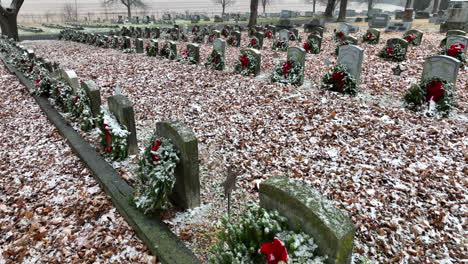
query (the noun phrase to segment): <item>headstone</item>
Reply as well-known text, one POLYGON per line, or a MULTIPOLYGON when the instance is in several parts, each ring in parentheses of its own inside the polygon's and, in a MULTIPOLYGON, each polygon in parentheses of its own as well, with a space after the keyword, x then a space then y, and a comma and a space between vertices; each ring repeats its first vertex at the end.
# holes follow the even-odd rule
POLYGON ((289 41, 289 30, 285 29, 283 29, 279 31, 279 40, 282 41, 289 41))
POLYGON ((424 63, 422 78, 424 80, 436 77, 440 78, 449 82, 455 87, 456 82, 459 69, 460 61, 452 57, 443 55, 437 55, 427 58, 424 63))
POLYGON ((308 40, 312 39, 316 41, 318 44, 319 50, 321 50, 322 40, 322 39, 319 35, 311 34, 308 36, 308 40))
POLYGON ((255 36, 259 41, 259 46, 261 50, 263 47, 264 37, 264 33, 262 32, 257 32, 255 35, 255 36))
POLYGON ((199 63, 200 61, 200 48, 198 44, 187 44, 187 51, 191 57, 193 57, 196 62, 199 63))
POLYGON ((223 39, 219 38, 218 38, 213 41, 213 49, 217 51, 223 58, 225 57, 225 53, 226 43, 223 39))
POLYGON ((406 22, 412 22, 413 20, 413 16, 414 10, 411 8, 406 8, 404 11, 403 17, 403 21, 406 22))
POLYGON ((236 45, 233 46, 240 47, 241 41, 241 33, 239 31, 235 31, 231 33, 231 36, 234 37, 235 41, 236 39, 236 45))
POLYGON ((89 80, 81 83, 81 87, 86 93, 89 99, 91 111, 93 116, 96 117, 100 114, 101 99, 100 92, 99 88, 95 82, 91 80, 89 80))
POLYGON ((261 55, 260 51, 259 51, 255 49, 242 49, 241 51, 241 55, 246 54, 250 56, 251 56, 255 57, 256 61, 255 67, 255 71, 254 75, 256 76, 260 74, 261 68, 261 55))
POLYGON ((362 67, 363 58, 364 54, 364 49, 361 48, 355 45, 347 45, 339 47, 338 63, 345 65, 348 71, 356 80, 358 84, 359 84, 362 67))
POLYGON ((461 30, 448 30, 446 34, 446 36, 457 35, 465 36, 466 34, 466 32, 461 30))
POLYGON ((161 35, 160 28, 156 28, 158 27, 154 28, 151 29, 153 37, 152 35, 152 37, 156 39, 160 38, 160 33, 161 35))
POLYGON ((136 132, 134 112, 133 105, 128 98, 121 94, 117 94, 108 98, 108 104, 110 112, 116 117, 120 124, 125 126, 130 133, 128 137, 128 152, 131 156, 131 154, 137 154, 138 150, 136 132))
POLYGON ((353 248, 353 242, 355 230, 351 219, 335 206, 333 202, 329 201, 316 190, 287 177, 281 176, 276 176, 264 181, 260 184, 259 193, 261 207, 270 210, 276 210, 281 215, 287 219, 289 229, 298 232, 303 232, 312 236, 318 247, 317 251, 320 256, 328 256, 326 263, 332 264, 347 264, 351 263, 353 248))
POLYGON ((416 37, 413 40, 414 45, 419 46, 421 44, 423 36, 424 33, 422 31, 415 29, 410 29, 412 30, 408 30, 404 35, 405 36, 413 35, 416 37))
POLYGON ((171 198, 176 206, 186 209, 194 208, 200 206, 200 190, 199 167, 198 142, 194 132, 188 127, 178 121, 164 121, 156 124, 156 134, 159 136, 170 139, 175 148, 179 154, 180 161, 175 168, 175 173, 176 181, 171 198))
POLYGON ((385 27, 385 32, 389 32, 394 31, 405 32, 412 28, 412 23, 410 22, 399 22, 389 21, 389 22, 386 28, 385 27))
POLYGON ((154 39, 153 39, 151 40, 150 40, 149 44, 149 48, 154 48, 155 50, 155 54, 159 54, 159 45, 158 40, 154 39))
POLYGON ((124 41, 123 48, 126 49, 131 49, 132 45, 131 47, 131 38, 129 37, 124 37, 124 41))
POLYGON ((409 44, 406 40, 399 38, 392 38, 387 40, 387 45, 388 47, 392 47, 393 45, 398 44, 399 44, 406 52, 409 45, 409 44))
POLYGON ((349 24, 343 23, 345 24, 340 24, 339 27, 338 31, 340 31, 346 34, 353 33, 355 33, 359 31, 359 28, 360 27, 349 24))
POLYGON ((61 69, 61 76, 65 81, 72 89, 73 93, 71 94, 76 95, 77 91, 80 87, 79 81, 76 73, 72 70, 61 69))
POLYGON ((358 39, 352 36, 348 35, 347 35, 341 40, 349 42, 353 45, 358 45, 358 39))
POLYGON ((28 59, 30 59, 30 60, 35 58, 35 52, 33 50, 29 49, 25 52, 27 52, 28 59))
POLYGON ((135 40, 136 52, 137 53, 144 53, 144 49, 143 45, 144 45, 143 39, 139 38, 135 40))
MULTIPOLYGON (((287 53, 287 60, 290 61, 294 61, 302 65, 302 70, 306 69, 305 68, 305 60, 306 52, 303 48, 299 47, 289 47, 287 53)), ((304 76, 303 75, 302 79, 298 85, 299 86, 301 86, 303 83, 304 76)))
POLYGON ((388 23, 390 20, 390 16, 386 14, 376 14, 369 20, 368 24, 370 28, 386 28, 388 23))
POLYGON ((377 40, 377 44, 380 40, 380 33, 382 33, 378 30, 373 28, 371 28, 367 30, 366 35, 366 37, 368 33, 371 33, 374 38, 375 36, 377 40))
POLYGON ((467 52, 468 44, 468 37, 457 35, 452 35, 447 37, 446 46, 448 48, 453 45, 462 43, 464 47, 463 52, 467 52))

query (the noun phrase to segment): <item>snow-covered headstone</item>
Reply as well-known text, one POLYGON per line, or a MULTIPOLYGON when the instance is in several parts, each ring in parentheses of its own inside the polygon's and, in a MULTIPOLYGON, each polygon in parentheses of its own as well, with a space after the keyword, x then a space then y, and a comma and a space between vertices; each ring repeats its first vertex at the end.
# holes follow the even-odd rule
POLYGON ((136 154, 138 151, 136 132, 134 112, 133 105, 128 98, 121 94, 117 94, 108 98, 108 106, 111 113, 116 117, 120 124, 125 126, 129 132, 128 141, 128 154, 136 154))
POLYGON ((200 191, 199 168, 198 146, 198 142, 196 137, 192 130, 179 121, 164 121, 156 124, 156 134, 159 136, 170 139, 172 143, 175 147, 179 155, 180 160, 175 169, 175 173, 176 181, 171 198, 176 206, 186 209, 193 208, 200 206, 200 191))
POLYGON ((197 44, 189 43, 191 44, 187 44, 187 51, 194 60, 198 63, 199 63, 200 59, 200 48, 198 44, 197 44))
POLYGON ((402 49, 403 49, 405 54, 405 59, 406 57, 406 55, 409 44, 408 41, 405 40, 400 38, 392 38, 387 40, 386 47, 391 47, 393 48, 396 44, 400 45, 402 49))
POLYGON ((62 69, 60 73, 61 76, 64 81, 72 88, 73 94, 74 95, 76 95, 76 93, 80 86, 77 74, 72 70, 62 69))

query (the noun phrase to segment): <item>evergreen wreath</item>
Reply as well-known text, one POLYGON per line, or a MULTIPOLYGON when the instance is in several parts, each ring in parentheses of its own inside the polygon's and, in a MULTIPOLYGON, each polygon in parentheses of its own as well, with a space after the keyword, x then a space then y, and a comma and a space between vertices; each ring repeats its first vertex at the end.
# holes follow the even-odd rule
POLYGON ((345 93, 354 96, 358 93, 358 88, 357 83, 355 79, 347 70, 345 65, 340 64, 336 64, 330 71, 326 72, 322 80, 321 87, 322 88, 327 90, 345 93))
POLYGON ((276 39, 273 43, 272 48, 272 50, 278 51, 277 50, 283 51, 287 51, 287 50, 289 46, 287 41, 277 40, 276 39))
POLYGON ((195 34, 194 32, 194 36, 192 41, 195 43, 203 43, 204 37, 204 36, 201 32, 200 35, 197 31, 195 34))
POLYGON ((158 136, 154 134, 151 139, 151 143, 145 150, 140 160, 138 161, 139 167, 137 171, 138 182, 135 188, 136 192, 133 198, 134 205, 146 214, 154 211, 158 209, 167 209, 173 206, 168 198, 172 192, 176 181, 175 172, 176 165, 179 161, 178 155, 173 146, 168 139, 156 137, 158 136))
POLYGON ((339 41, 343 40, 343 38, 347 35, 343 32, 339 31, 337 32, 335 32, 335 34, 334 38, 335 42, 339 42, 339 41))
POLYGON ((363 34, 362 41, 363 43, 374 44, 378 44, 378 39, 376 35, 375 35, 371 32, 367 32, 364 36, 363 34))
POLYGON ((249 41, 248 45, 246 45, 250 48, 252 48, 260 50, 261 48, 259 39, 256 37, 252 37, 249 41))
POLYGON ((84 131, 88 131, 95 127, 97 119, 93 117, 90 104, 90 100, 84 89, 79 88, 73 100, 74 104, 73 106, 72 113, 74 117, 81 118, 81 129, 84 131))
POLYGON ((339 54, 339 48, 342 46, 348 45, 352 45, 354 43, 350 40, 343 40, 339 41, 335 49, 335 55, 338 56, 339 54))
POLYGON ((303 48, 307 51, 306 52, 313 54, 319 54, 320 52, 319 44, 316 39, 310 38, 303 44, 303 48))
POLYGON ((208 57, 205 62, 205 66, 215 70, 220 70, 220 71, 224 69, 225 61, 225 60, 217 50, 213 49, 212 53, 208 57))
POLYGON ((252 55, 249 53, 244 53, 239 56, 238 61, 240 63, 235 66, 235 72, 239 74, 241 74, 247 76, 251 74, 255 74, 256 70, 257 61, 256 57, 252 55))
POLYGON ((445 117, 449 114, 454 107, 455 100, 454 98, 453 85, 445 80, 437 77, 433 77, 422 81, 419 85, 413 84, 406 92, 403 98, 408 108, 418 111, 419 110, 423 110, 427 116, 433 116, 439 114, 445 117))
POLYGON ((190 54, 189 50, 186 50, 182 52, 178 59, 178 63, 179 62, 186 64, 198 64, 198 61, 190 54))
POLYGON ((235 223, 231 223, 225 215, 221 220, 221 225, 220 230, 217 235, 217 242, 210 249, 212 255, 209 261, 212 264, 244 264, 273 263, 278 263, 279 259, 274 259, 277 261, 266 261, 267 257, 264 253, 268 252, 269 257, 277 255, 266 248, 270 241, 280 240, 285 256, 289 263, 300 264, 320 264, 325 263, 326 257, 317 256, 315 252, 317 247, 312 237, 304 233, 298 233, 288 230, 287 220, 276 211, 268 211, 253 204, 249 204, 247 210, 235 223))
POLYGON ((404 39, 411 45, 416 46, 420 44, 420 43, 416 42, 418 41, 418 37, 414 34, 405 34, 403 38, 404 39))
POLYGON ((295 41, 299 39, 298 36, 295 35, 294 32, 290 31, 289 34, 289 40, 291 41, 295 41))
POLYGON ((273 31, 270 29, 269 28, 266 32, 265 37, 270 39, 273 38, 273 31))
POLYGON ((226 40, 228 41, 226 41, 228 45, 236 47, 240 44, 239 43, 236 37, 235 36, 231 36, 226 40))
POLYGON ((444 55, 450 56, 455 58, 459 60, 461 63, 460 62, 460 67, 465 67, 463 66, 467 63, 467 59, 466 56, 463 51, 465 47, 462 43, 458 43, 458 44, 451 45, 451 46, 440 51, 439 54, 444 55))
POLYGON ((106 148, 104 150, 107 155, 108 155, 114 160, 123 160, 127 157, 128 153, 128 137, 130 133, 125 126, 119 124, 116 118, 106 109, 102 107, 101 113, 97 120, 97 124, 99 129, 99 133, 101 140, 101 145, 106 148))
POLYGON ((380 51, 379 56, 382 58, 398 62, 404 61, 406 56, 406 52, 404 48, 399 44, 395 44, 392 46, 386 46, 380 51))
POLYGON ((278 82, 284 84, 297 85, 295 86, 300 85, 303 79, 304 75, 303 69, 302 65, 295 61, 284 61, 286 62, 281 62, 275 66, 275 67, 272 74, 271 80, 274 82, 278 82))
POLYGON ((146 55, 150 57, 156 57, 158 52, 158 47, 155 45, 148 44, 146 47, 146 55))
POLYGON ((175 52, 171 49, 170 44, 171 43, 165 43, 160 52, 160 56, 164 57, 165 58, 170 60, 174 60, 176 57, 176 56, 175 52))

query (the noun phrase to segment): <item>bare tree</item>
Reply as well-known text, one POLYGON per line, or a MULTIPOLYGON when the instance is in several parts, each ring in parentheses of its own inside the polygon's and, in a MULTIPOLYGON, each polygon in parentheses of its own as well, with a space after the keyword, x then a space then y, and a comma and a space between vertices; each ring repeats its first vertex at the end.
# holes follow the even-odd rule
POLYGON ((326 17, 333 17, 334 10, 336 9, 337 1, 339 0, 327 0, 327 4, 326 9, 324 15, 326 17))
POLYGON ((248 26, 251 27, 257 24, 258 10, 258 8, 259 0, 250 0, 250 16, 248 26))
POLYGON ((65 3, 63 6, 62 13, 63 21, 65 22, 69 22, 76 21, 76 13, 75 6, 71 3, 65 3))
POLYGON ((2 35, 6 35, 10 38, 12 38, 16 40, 19 40, 18 36, 17 17, 17 16, 22 5, 24 1, 25 0, 13 0, 11 3, 9 8, 4 8, 0 1, 0 26, 2 33, 2 35))
POLYGON ((405 8, 411 8, 412 6, 412 0, 407 0, 405 6, 405 8))
POLYGON ((123 5, 127 8, 127 12, 128 18, 131 18, 131 9, 134 7, 147 8, 147 5, 141 0, 103 0, 103 4, 104 6, 108 6, 116 4, 120 4, 119 3, 123 5))
POLYGON ((346 13, 347 5, 348 0, 341 0, 340 4, 340 8, 339 12, 338 21, 345 21, 346 17, 346 13))
POLYGON ((47 23, 49 23, 49 19, 50 21, 52 16, 54 14, 49 11, 47 11, 44 15, 45 18, 47 23))
POLYGON ((266 6, 271 4, 272 0, 261 0, 261 2, 263 10, 263 14, 265 14, 265 12, 266 6))
MULTIPOLYGON (((236 1, 237 0, 213 0, 214 3, 217 4, 221 5, 222 9, 222 17, 224 17, 226 7, 232 6, 236 1)), ((256 0, 257 2, 257 8, 258 6, 258 0, 256 0)))
POLYGON ((438 13, 439 5, 439 0, 434 0, 434 6, 433 4, 432 14, 436 14, 438 13))

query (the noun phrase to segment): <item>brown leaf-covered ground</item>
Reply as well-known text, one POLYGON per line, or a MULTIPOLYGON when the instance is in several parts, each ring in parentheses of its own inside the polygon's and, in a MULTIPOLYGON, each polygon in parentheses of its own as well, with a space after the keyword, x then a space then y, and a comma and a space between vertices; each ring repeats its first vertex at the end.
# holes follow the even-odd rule
MULTIPOLYGON (((355 253, 383 263, 459 263, 467 258, 467 167, 468 155, 467 120, 467 69, 460 70, 456 92, 458 108, 450 119, 430 119, 405 109, 400 100, 409 84, 418 80, 421 74, 424 57, 436 54, 443 34, 426 33, 421 47, 410 47, 405 66, 407 70, 399 77, 393 76, 391 70, 397 63, 383 61, 376 55, 388 38, 401 36, 401 32, 384 34, 379 45, 365 45, 365 58, 362 76, 361 93, 357 98, 318 90, 322 75, 327 69, 323 62, 326 57, 333 59, 334 45, 331 32, 325 34, 323 54, 306 56, 306 85, 297 88, 270 83, 268 74, 279 59, 284 59, 285 53, 276 54, 268 49, 262 51, 262 67, 264 74, 256 78, 244 77, 230 72, 239 53, 237 48, 227 47, 227 72, 208 71, 203 66, 190 66, 171 61, 98 48, 72 42, 48 41, 24 43, 38 54, 76 71, 82 80, 94 79, 101 88, 104 100, 112 94, 117 83, 135 105, 138 136, 141 148, 159 120, 180 120, 193 129, 199 140, 200 148, 202 195, 203 207, 168 220, 175 230, 204 261, 208 257, 207 248, 214 242, 215 223, 225 211, 225 202, 221 196, 225 165, 232 163, 243 169, 239 187, 234 196, 235 214, 248 200, 258 201, 256 186, 261 180, 277 174, 285 174, 318 189, 352 217, 356 227, 356 240, 355 253)), ((132 178, 133 161, 124 165, 121 171, 126 178, 132 178)), ((202 58, 206 58, 211 50, 210 45, 202 45, 202 58)), ((270 47, 271 42, 267 41, 265 46, 270 47)))
POLYGON ((23 86, 1 64, 0 69, 0 82, 3 86, 0 90, 0 131, 1 135, 0 146, 0 263, 149 263, 153 260, 147 248, 136 236, 134 232, 112 206, 111 200, 101 189, 98 184, 52 125, 23 86))

